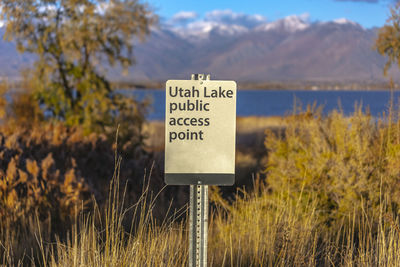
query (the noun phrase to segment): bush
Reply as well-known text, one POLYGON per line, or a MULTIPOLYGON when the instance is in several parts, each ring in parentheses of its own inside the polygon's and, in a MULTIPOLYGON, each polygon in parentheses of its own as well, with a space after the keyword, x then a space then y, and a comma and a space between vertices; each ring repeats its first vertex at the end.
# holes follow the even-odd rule
POLYGON ((357 108, 353 115, 346 117, 342 112, 334 111, 324 117, 319 109, 309 108, 304 112, 285 117, 285 128, 280 131, 267 131, 265 143, 268 153, 266 169, 266 180, 254 179, 255 185, 252 191, 239 190, 233 202, 225 201, 217 187, 212 190, 211 196, 215 209, 210 218, 209 253, 209 260, 217 266, 391 266, 399 266, 400 227, 398 214, 400 201, 398 185, 400 180, 400 120, 393 114, 378 120, 357 108))
POLYGON ((341 219, 361 207, 366 207, 376 218, 383 211, 379 209, 383 201, 383 197, 387 195, 387 210, 398 212, 400 201, 400 192, 397 188, 400 178, 400 120, 393 120, 393 116, 378 121, 373 117, 362 112, 360 107, 349 117, 345 117, 342 112, 334 111, 326 117, 322 117, 320 112, 309 110, 302 114, 287 117, 287 127, 282 135, 271 132, 267 133, 265 144, 268 150, 268 163, 266 168, 267 182, 274 195, 284 195, 293 202, 300 201, 304 207, 310 199, 317 200, 319 221, 327 226, 341 219))
MULTIPOLYGON (((14 127, 10 130, 6 127, 0 128, 0 212, 2 216, 7 214, 18 219, 38 211, 41 216, 46 216, 50 212, 57 222, 74 214, 74 206, 80 206, 88 202, 93 194, 99 203, 105 202, 109 180, 113 175, 115 150, 105 135, 95 134, 85 135, 83 129, 79 127, 67 127, 61 124, 45 124, 28 129, 14 127)), ((125 159, 121 168, 121 178, 124 183, 129 181, 127 194, 133 202, 141 195, 143 184, 143 176, 146 170, 150 169, 153 163, 153 156, 138 146, 126 144, 119 152, 125 159)), ((151 189, 158 191, 164 186, 159 168, 155 166, 151 189)), ((164 209, 168 209, 167 202, 164 209)))

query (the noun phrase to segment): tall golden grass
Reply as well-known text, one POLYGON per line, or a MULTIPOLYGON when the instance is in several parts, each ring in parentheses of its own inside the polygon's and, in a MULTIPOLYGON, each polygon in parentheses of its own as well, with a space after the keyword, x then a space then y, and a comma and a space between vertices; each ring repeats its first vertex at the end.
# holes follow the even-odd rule
MULTIPOLYGON (((285 118, 285 130, 266 133, 265 144, 267 148, 266 179, 254 178, 252 190, 239 189, 233 199, 226 200, 217 186, 210 189, 211 208, 210 212, 208 260, 210 266, 400 266, 399 186, 400 178, 400 120, 394 111, 379 120, 357 108, 352 116, 345 116, 337 110, 324 117, 318 110, 309 109, 304 112, 285 118)), ((29 217, 31 228, 23 232, 7 232, 7 226, 0 229, 0 257, 4 265, 37 264, 48 266, 188 266, 188 234, 186 221, 179 218, 188 211, 180 211, 160 222, 153 215, 157 207, 157 195, 152 195, 145 185, 143 194, 135 204, 125 205, 124 190, 119 189, 119 169, 121 161, 117 160, 107 202, 102 208, 95 205, 90 213, 78 212, 65 238, 48 239, 45 228, 36 217, 29 217), (21 243, 26 253, 13 254, 16 248, 15 239, 21 240, 25 234, 26 243, 21 243)))
POLYGON ((120 185, 119 172, 122 158, 117 158, 115 171, 110 184, 107 204, 101 208, 95 203, 90 213, 82 206, 75 205, 76 211, 73 218, 73 223, 67 232, 60 237, 51 232, 50 221, 41 221, 38 214, 27 216, 25 221, 18 228, 7 218, 2 216, 0 227, 0 265, 9 266, 143 266, 178 266, 187 262, 187 238, 184 221, 178 220, 185 211, 176 211, 162 221, 157 220, 153 215, 156 201, 159 195, 153 196, 148 182, 142 189, 143 194, 134 205, 126 205, 127 198, 126 191, 126 184, 122 191, 120 185))

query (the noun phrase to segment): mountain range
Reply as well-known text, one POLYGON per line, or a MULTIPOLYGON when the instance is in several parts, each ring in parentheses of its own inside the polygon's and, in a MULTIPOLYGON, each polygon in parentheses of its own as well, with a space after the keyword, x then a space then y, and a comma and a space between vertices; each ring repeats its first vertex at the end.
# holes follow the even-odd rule
MULTIPOLYGON (((302 16, 290 16, 276 21, 260 23, 251 27, 238 24, 231 24, 215 21, 202 21, 182 26, 178 26, 165 23, 151 30, 151 35, 142 43, 137 43, 134 49, 136 64, 130 67, 128 76, 123 76, 120 68, 108 69, 108 77, 115 81, 137 82, 162 81, 169 79, 189 79, 191 73, 210 73, 213 79, 230 79, 239 81, 260 83, 265 82, 311 81, 320 82, 355 82, 370 83, 388 81, 383 75, 385 58, 377 53, 373 47, 378 32, 378 28, 366 29, 356 23, 345 19, 323 22, 310 22, 302 16)), ((0 76, 15 79, 19 77, 19 70, 32 64, 35 58, 31 55, 16 53, 15 44, 0 40, 0 76)), ((400 77, 398 70, 393 70, 391 74, 398 81, 400 77)), ((1 36, 4 30, 0 28, 1 36)))

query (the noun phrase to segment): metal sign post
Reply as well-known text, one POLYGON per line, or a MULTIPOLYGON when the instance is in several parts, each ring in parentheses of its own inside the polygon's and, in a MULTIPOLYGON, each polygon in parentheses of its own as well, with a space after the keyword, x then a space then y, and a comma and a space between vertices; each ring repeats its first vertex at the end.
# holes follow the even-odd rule
POLYGON ((189 234, 189 266, 203 267, 207 267, 207 249, 208 227, 208 185, 190 185, 190 211, 189 234))
MULTIPOLYGON (((190 185, 190 205, 189 210, 190 214, 189 223, 189 267, 207 267, 207 255, 208 221, 208 185, 190 185)), ((193 74, 191 78, 193 80, 199 79, 199 75, 195 75, 193 74)), ((204 78, 200 75, 200 79, 204 78)), ((209 80, 209 76, 206 78, 209 80)))
POLYGON ((236 83, 232 81, 210 81, 210 75, 192 74, 191 80, 169 80, 166 84, 165 157, 165 182, 169 185, 190 185, 189 230, 189 267, 207 267, 208 213, 208 185, 233 185, 235 176, 235 143, 236 121, 236 83))

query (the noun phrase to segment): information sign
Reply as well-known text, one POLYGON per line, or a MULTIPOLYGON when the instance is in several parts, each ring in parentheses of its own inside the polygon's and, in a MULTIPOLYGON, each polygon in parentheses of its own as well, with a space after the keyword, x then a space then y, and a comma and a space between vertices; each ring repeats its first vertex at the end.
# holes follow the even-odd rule
POLYGON ((205 79, 201 78, 197 80, 168 80, 166 84, 165 161, 165 184, 186 185, 192 184, 213 185, 230 185, 234 184, 235 162, 236 103, 237 86, 235 81, 222 81, 205 79))

